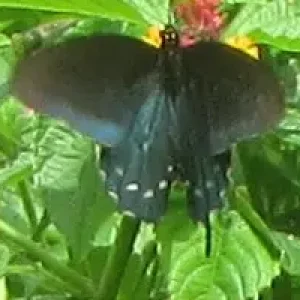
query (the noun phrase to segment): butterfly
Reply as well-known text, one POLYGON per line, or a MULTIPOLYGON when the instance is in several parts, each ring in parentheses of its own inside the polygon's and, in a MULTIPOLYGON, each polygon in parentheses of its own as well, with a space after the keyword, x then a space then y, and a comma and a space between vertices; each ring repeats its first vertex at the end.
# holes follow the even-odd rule
POLYGON ((102 172, 105 178, 107 192, 116 200, 119 209, 147 222, 157 222, 166 212, 171 184, 178 176, 187 182, 187 205, 190 216, 196 221, 204 222, 208 227, 210 211, 222 206, 222 194, 227 183, 226 171, 230 163, 230 148, 232 144, 272 128, 283 117, 284 103, 282 88, 276 77, 268 66, 244 53, 220 42, 212 41, 201 41, 187 48, 179 47, 179 34, 173 26, 167 25, 161 32, 162 46, 158 48, 132 37, 110 34, 77 39, 52 47, 36 51, 18 63, 12 82, 12 93, 27 105, 39 112, 67 121, 76 129, 90 136, 103 145, 102 158, 102 172))

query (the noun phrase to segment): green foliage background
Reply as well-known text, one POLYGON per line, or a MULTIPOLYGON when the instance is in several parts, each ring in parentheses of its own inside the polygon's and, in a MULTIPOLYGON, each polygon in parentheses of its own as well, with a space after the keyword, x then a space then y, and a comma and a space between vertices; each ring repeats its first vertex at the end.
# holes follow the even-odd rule
POLYGON ((230 21, 221 38, 242 34, 247 35, 265 46, 266 57, 273 65, 285 87, 287 106, 286 117, 274 131, 233 147, 233 161, 227 198, 232 210, 225 209, 213 216, 213 252, 210 258, 205 257, 204 229, 193 225, 186 215, 184 192, 179 186, 172 191, 168 214, 157 226, 142 224, 128 217, 122 217, 116 212, 112 201, 105 195, 99 175, 99 148, 89 139, 72 130, 65 124, 32 114, 9 96, 9 79, 15 62, 30 49, 79 35, 87 35, 102 31, 141 36, 149 24, 165 24, 168 16, 168 1, 164 0, 14 0, 0 0, 0 96, 2 100, 0 111, 0 299, 62 300, 67 299, 171 299, 175 300, 270 299, 300 299, 300 137, 299 85, 300 59, 300 2, 280 0, 225 0, 220 7, 228 13, 230 21), (59 21, 60 26, 32 29, 39 24, 59 21))

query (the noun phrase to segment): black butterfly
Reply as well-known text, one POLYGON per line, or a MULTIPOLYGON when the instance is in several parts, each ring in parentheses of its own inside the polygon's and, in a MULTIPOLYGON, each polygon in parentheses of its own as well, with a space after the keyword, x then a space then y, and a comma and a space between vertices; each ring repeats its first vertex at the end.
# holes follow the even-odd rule
POLYGON ((229 163, 228 150, 231 144, 268 129, 278 121, 283 113, 283 94, 276 78, 267 66, 244 53, 219 42, 199 42, 188 48, 180 48, 176 30, 171 26, 166 26, 161 34, 162 44, 161 48, 156 48, 137 39, 125 36, 107 35, 78 39, 55 47, 37 51, 18 64, 12 86, 13 93, 27 105, 41 112, 66 120, 76 128, 92 137, 105 146, 102 156, 102 167, 106 177, 107 192, 117 199, 118 207, 123 211, 127 211, 146 221, 155 222, 165 213, 170 186, 176 172, 180 172, 181 176, 188 182, 187 192, 188 208, 193 219, 203 221, 208 225, 208 216, 210 211, 221 206, 221 194, 226 184, 225 173, 229 163))

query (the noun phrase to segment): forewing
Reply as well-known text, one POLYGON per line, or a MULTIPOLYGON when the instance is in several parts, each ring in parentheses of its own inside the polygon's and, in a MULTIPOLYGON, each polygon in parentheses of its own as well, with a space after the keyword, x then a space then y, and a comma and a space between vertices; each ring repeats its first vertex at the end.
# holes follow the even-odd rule
POLYGON ((152 91, 151 81, 147 80, 156 69, 158 50, 136 39, 123 36, 107 35, 74 40, 58 46, 38 51, 27 57, 17 65, 15 75, 12 81, 12 93, 28 106, 38 111, 69 122, 76 129, 88 134, 99 142, 111 146, 116 145, 122 138, 136 113, 152 91))
MULTIPOLYGON (((238 50, 223 44, 214 42, 201 42, 190 48, 183 49, 183 64, 188 78, 188 82, 198 96, 187 99, 188 105, 195 109, 195 114, 201 118, 201 113, 208 121, 207 127, 209 132, 210 150, 212 154, 217 154, 222 152, 229 148, 231 144, 239 140, 247 138, 255 134, 266 130, 273 126, 282 117, 284 109, 283 93, 280 84, 270 69, 260 61, 257 60, 238 50)), ((193 126, 197 127, 196 118, 193 126)), ((198 130, 204 130, 199 125, 198 130)))

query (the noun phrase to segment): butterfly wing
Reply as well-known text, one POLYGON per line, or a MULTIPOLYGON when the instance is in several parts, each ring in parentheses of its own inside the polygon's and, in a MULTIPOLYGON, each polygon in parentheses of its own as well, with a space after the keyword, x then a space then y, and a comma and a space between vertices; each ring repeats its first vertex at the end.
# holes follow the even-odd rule
POLYGON ((236 142, 266 130, 275 124, 283 114, 284 108, 282 90, 277 80, 273 74, 264 64, 237 50, 217 42, 200 42, 193 47, 182 49, 182 62, 186 84, 184 105, 179 112, 182 139, 181 143, 183 155, 181 160, 186 178, 190 183, 187 191, 188 209, 192 218, 204 222, 207 228, 207 253, 210 253, 210 235, 209 212, 222 206, 222 194, 227 185, 226 171, 230 163, 230 146, 236 142))
POLYGON ((195 89, 197 89, 198 96, 190 99, 191 103, 195 110, 200 116, 203 105, 206 105, 208 126, 210 138, 210 150, 212 154, 216 154, 221 153, 230 147, 231 144, 266 130, 273 126, 282 117, 284 109, 283 93, 277 79, 269 68, 261 62, 238 50, 224 44, 213 42, 200 42, 193 47, 184 49, 183 54, 184 66, 195 89))
POLYGON ((152 83, 144 79, 150 74, 154 72, 158 53, 157 49, 146 44, 136 39, 122 36, 107 35, 74 40, 58 46, 38 51, 23 60, 17 65, 15 75, 12 82, 12 93, 28 106, 36 110, 67 121, 78 130, 88 134, 104 145, 113 146, 120 142, 135 115, 153 88, 152 83))
POLYGON ((106 177, 106 189, 111 196, 117 199, 118 206, 121 211, 126 211, 146 221, 155 221, 165 212, 170 183, 168 167, 171 162, 169 155, 169 145, 168 134, 169 116, 165 92, 161 87, 161 77, 158 62, 159 50, 135 39, 122 36, 102 36, 77 40, 49 49, 44 49, 28 57, 18 65, 12 87, 13 93, 27 105, 39 111, 67 121, 75 128, 93 137, 100 143, 110 147, 103 149, 101 165, 102 170, 106 177))
POLYGON ((102 169, 106 178, 106 188, 112 196, 115 196, 121 210, 129 212, 148 222, 156 222, 165 213, 172 175, 173 158, 171 155, 171 143, 169 135, 170 117, 170 102, 166 100, 166 96, 163 90, 158 88, 152 91, 151 97, 147 99, 145 103, 135 117, 135 121, 125 139, 115 147, 104 150, 102 161, 102 169))

